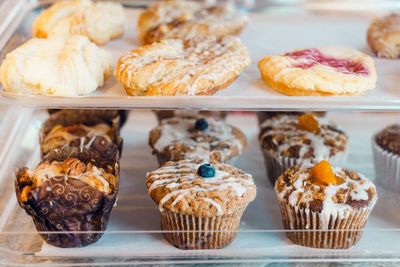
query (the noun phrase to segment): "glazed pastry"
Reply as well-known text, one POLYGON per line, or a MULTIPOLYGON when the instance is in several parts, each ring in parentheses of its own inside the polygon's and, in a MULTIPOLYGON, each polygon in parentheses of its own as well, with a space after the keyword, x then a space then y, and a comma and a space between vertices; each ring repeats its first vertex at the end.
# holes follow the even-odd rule
POLYGON ((139 37, 144 44, 150 44, 154 42, 158 42, 164 39, 178 39, 211 35, 219 37, 230 35, 238 35, 247 23, 247 16, 238 13, 233 5, 225 4, 209 5, 205 3, 190 1, 181 1, 163 1, 155 3, 148 8, 140 15, 137 28, 139 32, 139 37))
POLYGON ((331 47, 327 48, 315 48, 295 51, 286 53, 282 55, 273 55, 263 58, 258 64, 261 75, 265 83, 273 89, 284 94, 294 96, 307 96, 314 95, 318 96, 341 95, 359 95, 368 90, 374 89, 377 80, 377 76, 373 59, 369 56, 351 48, 337 47, 331 47))
POLYGON ((76 96, 93 93, 112 73, 112 62, 111 55, 107 52, 99 48, 85 37, 81 36, 73 36, 69 37, 53 37, 46 39, 31 39, 10 53, 6 56, 0 67, 0 79, 5 91, 21 94, 34 95, 59 96, 76 96))
POLYGON ((149 142, 154 154, 156 154, 160 165, 168 161, 176 161, 186 159, 195 159, 199 158, 208 161, 213 161, 226 162, 231 161, 239 155, 247 144, 245 135, 237 128, 229 125, 224 121, 215 119, 211 117, 207 118, 189 119, 175 117, 169 119, 161 120, 160 125, 150 131, 149 142))
POLYGON ((378 57, 394 59, 400 57, 400 47, 399 49, 400 42, 400 14, 394 13, 389 15, 373 20, 371 24, 368 29, 367 36, 368 45, 369 45, 371 49, 378 57))
POLYGON ((311 168, 300 168, 296 166, 289 169, 276 181, 275 189, 281 211, 284 228, 289 239, 296 244, 309 247, 331 249, 346 249, 351 247, 359 241, 362 235, 362 231, 367 221, 368 217, 378 198, 375 185, 361 174, 344 168, 332 168, 327 161, 322 161, 311 168))
POLYGON ((54 113, 45 121, 40 132, 40 144, 42 155, 44 155, 58 148, 61 148, 65 146, 88 147, 95 147, 99 150, 104 150, 114 145, 119 149, 120 155, 122 148, 122 139, 120 136, 119 131, 120 123, 118 111, 86 110, 63 110, 54 113))
POLYGON ((228 112, 224 111, 213 111, 203 110, 199 111, 195 110, 154 110, 159 122, 160 122, 164 119, 173 118, 171 117, 190 118, 195 119, 199 117, 213 117, 217 119, 225 119, 227 115, 228 112))
POLYGON ((201 160, 191 161, 186 161, 169 162, 158 169, 147 174, 146 183, 149 194, 159 208, 161 219, 161 225, 165 239, 174 246, 181 249, 218 249, 229 245, 234 239, 240 224, 241 217, 248 204, 256 198, 256 188, 251 175, 230 165, 218 163, 204 164, 201 160))
POLYGON ((381 185, 387 189, 398 192, 400 191, 400 175, 399 177, 400 169, 400 124, 394 124, 386 127, 374 135, 372 142, 374 161, 375 168, 375 172, 377 177, 376 181, 381 185))
POLYGON ((318 117, 309 113, 301 115, 279 115, 266 120, 260 125, 260 129, 259 139, 265 162, 268 177, 272 184, 275 184, 275 180, 288 168, 296 165, 301 166, 310 163, 315 163, 323 159, 328 159, 333 165, 340 165, 345 162, 347 155, 348 137, 343 131, 334 124, 325 118, 318 117))
POLYGON ((128 94, 138 96, 143 95, 156 96, 211 95, 232 83, 238 76, 250 63, 250 59, 247 50, 240 40, 234 37, 214 38, 216 37, 207 37, 182 40, 167 40, 138 48, 129 52, 119 59, 115 71, 115 76, 122 84, 128 94))
POLYGON ((59 247, 80 247, 89 245, 97 241, 101 236, 106 227, 111 210, 115 202, 118 189, 118 150, 113 148, 114 153, 107 153, 90 148, 67 147, 49 153, 35 169, 22 168, 17 171, 15 187, 17 198, 20 205, 32 218, 38 232, 52 232, 50 233, 40 233, 43 239, 51 245, 59 247), (83 230, 86 233, 78 233, 83 230), (56 233, 58 232, 69 232, 67 233, 56 233))
POLYGON ((104 44, 111 40, 119 37, 123 34, 124 30, 125 17, 124 10, 121 4, 110 2, 93 2, 90 0, 69 0, 57 2, 40 14, 34 21, 32 31, 34 37, 44 38, 63 35, 83 35, 87 37, 93 42, 97 44, 104 44))

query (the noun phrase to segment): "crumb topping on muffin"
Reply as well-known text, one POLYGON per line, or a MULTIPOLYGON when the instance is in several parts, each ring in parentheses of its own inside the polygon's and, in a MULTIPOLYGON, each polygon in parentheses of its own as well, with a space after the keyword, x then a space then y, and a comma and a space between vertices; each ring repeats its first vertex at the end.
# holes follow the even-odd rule
POLYGON ((161 212, 165 209, 169 211, 187 215, 193 215, 203 217, 221 216, 225 214, 229 214, 242 207, 255 199, 256 193, 256 188, 251 175, 230 165, 219 163, 213 163, 209 166, 204 166, 204 161, 200 160, 185 160, 174 162, 168 162, 158 169, 147 174, 146 183, 149 194, 158 205, 161 212), (206 168, 213 168, 215 172, 206 172, 208 175, 201 176, 204 171, 198 170, 204 167, 206 168))
POLYGON ((376 135, 375 138, 376 143, 383 149, 397 155, 400 155, 400 124, 395 124, 385 128, 376 135))
POLYGON ((212 160, 221 161, 226 161, 240 154, 246 144, 246 139, 243 133, 238 129, 229 125, 224 121, 209 117, 210 118, 188 119, 175 117, 161 121, 160 125, 150 132, 150 145, 156 152, 168 155, 171 160, 195 159, 198 158, 208 161, 212 160), (201 119, 203 123, 199 123, 201 119), (206 126, 202 124, 207 124, 206 126), (200 127, 205 127, 204 129, 200 127))
POLYGON ((332 157, 346 150, 348 139, 347 135, 335 125, 326 119, 308 114, 304 114, 299 116, 293 115, 284 115, 276 116, 270 119, 265 120, 261 125, 261 130, 259 136, 260 143, 263 149, 269 151, 274 157, 278 156, 301 159, 314 159, 319 160, 332 157))
MULTIPOLYGON (((344 168, 332 168, 331 170, 336 178, 336 182, 330 182, 326 183, 316 180, 315 175, 313 171, 315 167, 305 168, 294 166, 289 169, 282 175, 278 179, 275 185, 275 189, 279 199, 284 200, 293 207, 308 209, 313 212, 332 214, 336 210, 340 216, 353 209, 360 209, 374 205, 377 199, 377 192, 374 184, 361 174, 344 168)), ((326 177, 326 172, 321 175, 326 177)))

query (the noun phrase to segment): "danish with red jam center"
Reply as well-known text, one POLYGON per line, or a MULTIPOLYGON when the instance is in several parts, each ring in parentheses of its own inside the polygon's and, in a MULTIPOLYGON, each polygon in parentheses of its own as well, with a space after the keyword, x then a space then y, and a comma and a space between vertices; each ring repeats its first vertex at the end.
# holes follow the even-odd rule
POLYGON ((286 53, 279 55, 272 55, 264 57, 258 64, 262 78, 266 84, 275 90, 286 95, 303 96, 315 95, 319 96, 338 95, 359 95, 368 90, 374 89, 377 78, 374 61, 371 57, 354 49, 339 47, 332 47, 328 48, 316 48, 300 50, 286 53))

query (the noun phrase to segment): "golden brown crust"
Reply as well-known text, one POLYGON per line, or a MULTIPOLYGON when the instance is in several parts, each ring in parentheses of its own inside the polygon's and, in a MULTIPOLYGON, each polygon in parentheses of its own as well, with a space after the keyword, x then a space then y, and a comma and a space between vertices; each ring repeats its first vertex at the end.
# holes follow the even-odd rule
POLYGON ((197 36, 214 36, 221 37, 229 35, 238 35, 247 23, 247 17, 238 13, 233 6, 227 4, 209 5, 191 1, 162 1, 156 3, 143 11, 139 18, 138 23, 139 38, 143 44, 150 44, 154 42, 158 42, 164 39, 179 38, 185 38, 197 36))
POLYGON ((239 39, 232 37, 217 38, 215 37, 205 37, 182 40, 168 40, 141 47, 126 54, 119 59, 115 71, 115 76, 122 84, 129 95, 171 96, 184 95, 211 95, 231 84, 238 76, 250 63, 249 55, 246 49, 239 39))

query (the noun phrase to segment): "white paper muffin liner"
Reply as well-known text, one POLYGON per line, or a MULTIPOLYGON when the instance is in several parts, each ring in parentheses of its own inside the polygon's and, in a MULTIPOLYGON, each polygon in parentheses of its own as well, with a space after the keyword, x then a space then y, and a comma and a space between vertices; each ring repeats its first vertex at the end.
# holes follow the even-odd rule
POLYGON ((359 241, 362 235, 362 232, 372 209, 375 203, 360 209, 351 209, 343 213, 335 212, 314 212, 307 208, 293 207, 284 200, 278 200, 279 202, 284 228, 286 232, 287 237, 295 244, 308 247, 330 249, 346 249, 351 247, 359 241))
MULTIPOLYGON (((313 165, 317 163, 323 159, 300 159, 278 156, 279 157, 274 156, 271 152, 267 150, 263 150, 264 160, 268 179, 269 179, 273 186, 274 185, 278 177, 283 174, 286 170, 293 166, 298 166, 307 167, 313 165)), ((336 153, 333 157, 327 158, 331 165, 335 166, 339 166, 346 162, 347 154, 347 149, 344 151, 336 153)))
POLYGON ((230 244, 236 237, 242 215, 247 206, 247 204, 232 213, 220 216, 208 217, 200 217, 192 215, 185 215, 164 210, 161 214, 161 225, 165 239, 174 246, 180 249, 218 249, 223 248, 230 244))
POLYGON ((384 150, 377 144, 375 140, 375 135, 372 141, 373 154, 375 170, 376 178, 377 183, 378 183, 385 188, 394 191, 400 192, 400 156, 384 150))

